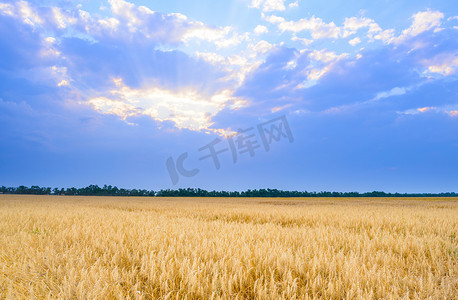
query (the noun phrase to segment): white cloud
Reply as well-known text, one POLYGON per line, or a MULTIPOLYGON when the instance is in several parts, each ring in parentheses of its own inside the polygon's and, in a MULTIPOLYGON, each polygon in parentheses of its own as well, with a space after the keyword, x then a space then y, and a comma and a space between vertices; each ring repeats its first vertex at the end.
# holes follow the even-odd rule
POLYGON ((286 9, 284 4, 285 0, 253 0, 250 6, 255 8, 262 9, 263 12, 279 11, 283 11, 286 9))
POLYGON ((67 27, 67 24, 66 19, 67 19, 60 9, 56 7, 52 7, 52 12, 56 23, 59 29, 63 29, 67 27))
POLYGON ((285 10, 284 0, 265 0, 263 6, 263 11, 267 12, 272 11, 281 11, 285 10))
POLYGON ((239 55, 223 56, 213 52, 195 52, 196 56, 201 59, 202 59, 218 68, 222 69, 229 75, 225 78, 228 82, 235 81, 237 85, 242 83, 246 75, 251 69, 252 64, 248 58, 239 55))
POLYGON ((92 106, 95 110, 105 114, 111 114, 116 115, 125 121, 129 117, 139 115, 141 111, 133 105, 124 102, 120 100, 113 100, 109 98, 105 97, 96 97, 88 100, 88 104, 92 106))
POLYGON ((24 1, 17 1, 14 5, 10 4, 0 3, 0 12, 5 15, 16 17, 21 19, 23 23, 27 24, 34 27, 44 24, 43 18, 39 15, 38 11, 31 6, 28 2, 24 1))
MULTIPOLYGON (((331 70, 331 66, 328 65, 320 69, 321 68, 313 68, 309 69, 306 73, 307 75, 307 79, 312 82, 316 83, 319 79, 331 70)), ((309 87, 314 85, 304 85, 304 87, 309 87)))
POLYGON ((120 78, 114 79, 116 88, 111 91, 110 96, 102 97, 97 97, 89 99, 87 103, 100 113, 116 115, 125 121, 130 117, 146 115, 160 122, 169 121, 173 122, 177 128, 198 131, 223 133, 225 129, 215 129, 209 128, 213 123, 210 119, 224 108, 237 109, 245 105, 246 101, 232 96, 231 90, 224 90, 212 95, 205 95, 191 89, 184 89, 180 91, 173 91, 154 86, 149 86, 136 89, 126 86, 120 78))
POLYGON ((252 42, 247 45, 246 49, 237 54, 229 55, 223 55, 213 52, 195 52, 195 54, 198 58, 202 59, 218 68, 219 68, 226 72, 228 75, 222 79, 231 85, 233 90, 234 89, 242 84, 248 74, 258 67, 263 61, 268 52, 275 46, 264 40, 261 40, 256 43, 252 42))
POLYGON ((20 1, 17 3, 20 14, 21 13, 25 23, 29 23, 31 25, 36 25, 36 24, 40 25, 44 23, 43 19, 38 15, 38 13, 31 8, 28 2, 24 1, 20 1))
POLYGON ((440 74, 444 76, 447 76, 455 74, 458 67, 458 55, 455 53, 442 53, 431 59, 423 60, 423 64, 426 68, 424 74, 428 75, 432 73, 440 74))
POLYGON ((299 5, 298 0, 297 0, 293 2, 288 5, 288 7, 293 8, 300 6, 299 5))
POLYGON ((231 37, 224 37, 214 41, 214 45, 215 44, 217 48, 224 48, 238 45, 244 41, 248 41, 250 40, 249 33, 239 34, 238 34, 234 32, 231 37))
POLYGON ((349 54, 345 53, 339 54, 339 55, 332 51, 328 51, 324 49, 322 50, 314 50, 308 54, 309 58, 314 59, 312 60, 320 61, 326 63, 335 62, 342 59, 349 56, 347 55, 349 54))
POLYGON ((249 40, 249 33, 238 34, 232 30, 231 26, 221 27, 216 27, 208 26, 202 22, 189 20, 185 15, 178 13, 163 14, 155 12, 144 6, 137 6, 123 0, 110 0, 111 9, 116 18, 108 18, 99 20, 94 29, 101 31, 97 36, 109 35, 115 38, 123 37, 126 40, 131 40, 134 36, 137 41, 144 39, 172 44, 181 42, 188 43, 194 40, 201 40, 214 43, 217 48, 223 48, 237 45, 243 41, 249 40))
POLYGON ((316 39, 325 38, 338 38, 340 34, 340 27, 336 26, 334 22, 326 23, 321 19, 314 16, 308 19, 306 18, 301 19, 298 21, 286 21, 284 18, 272 15, 273 16, 265 17, 266 21, 276 24, 281 31, 288 31, 296 33, 307 30, 311 32, 312 38, 316 39))
POLYGON ((394 30, 389 30, 383 31, 377 23, 372 19, 361 17, 356 17, 346 18, 343 25, 339 27, 333 22, 326 23, 320 18, 313 16, 310 18, 304 18, 297 21, 288 21, 281 17, 273 15, 267 16, 263 15, 263 17, 268 23, 276 24, 281 31, 289 31, 295 33, 305 31, 309 31, 313 39, 327 38, 331 38, 335 39, 340 38, 345 38, 354 34, 360 29, 367 28, 367 35, 371 40, 374 39, 381 40, 387 43, 391 41, 394 30))
POLYGON ((15 16, 15 7, 13 5, 4 3, 0 3, 0 12, 5 15, 14 16, 15 16))
POLYGON ((416 109, 420 112, 426 112, 432 110, 436 109, 434 108, 436 107, 421 107, 423 108, 418 108, 416 109))
POLYGON ((257 25, 254 30, 254 33, 258 35, 266 33, 268 33, 268 28, 265 26, 261 25, 257 25))
POLYGON ((361 41, 359 37, 357 37, 353 39, 348 42, 350 45, 355 46, 360 43, 361 43, 361 41))
POLYGON ((273 107, 271 110, 272 113, 275 113, 287 108, 292 106, 292 104, 288 104, 281 106, 273 107))
POLYGON ((44 37, 42 44, 42 48, 40 51, 41 56, 44 57, 57 57, 61 55, 61 53, 56 46, 56 39, 53 37, 46 37, 45 39, 44 37))
POLYGON ((374 22, 372 19, 361 17, 363 18, 351 17, 349 18, 345 18, 344 25, 344 29, 349 30, 355 32, 359 29, 361 28, 368 27, 374 22))
POLYGON ((202 22, 195 22, 191 28, 186 30, 182 38, 185 42, 194 39, 199 39, 209 41, 217 41, 222 39, 227 36, 231 29, 229 26, 222 28, 214 28, 205 26, 202 22))
MULTIPOLYGON (((364 28, 368 28, 367 32, 367 36, 371 41, 376 40, 380 40, 385 44, 389 44, 394 41, 394 29, 388 29, 384 30, 373 20, 369 18, 361 17, 353 17, 345 19, 343 27, 341 36, 344 38, 354 34, 360 29, 364 28)), ((350 45, 355 45, 359 43, 357 38, 350 40, 350 45)))
POLYGON ((276 15, 265 16, 265 14, 262 14, 263 19, 270 23, 274 24, 279 23, 285 22, 285 19, 283 17, 275 16, 276 15))
POLYGON ((458 111, 456 105, 445 105, 447 106, 435 107, 423 107, 405 110, 405 111, 398 112, 399 114, 410 115, 420 115, 424 113, 430 112, 439 113, 445 114, 451 117, 458 117, 458 111))
POLYGON ((376 32, 381 31, 381 29, 378 24, 375 23, 374 20, 368 18, 360 17, 362 18, 352 17, 351 18, 347 18, 345 19, 343 28, 342 37, 344 38, 356 33, 359 29, 369 27, 369 33, 372 33, 371 34, 376 32))
POLYGON ((202 40, 214 43, 218 48, 222 48, 237 45, 241 42, 249 39, 248 33, 240 34, 235 33, 230 26, 222 27, 214 27, 208 26, 202 22, 189 20, 185 15, 178 13, 163 14, 155 12, 144 6, 137 6, 123 0, 109 0, 113 12, 120 20, 121 24, 114 19, 106 19, 99 25, 104 25, 107 30, 114 31, 119 27, 125 26, 129 31, 124 34, 128 39, 134 34, 138 34, 145 38, 162 42, 172 43, 183 42, 188 43, 192 40, 202 40))
POLYGON ((120 41, 127 43, 143 44, 148 43, 161 43, 176 44, 192 37, 215 41, 224 39, 228 33, 227 28, 212 28, 200 22, 189 21, 186 16, 177 13, 165 14, 152 11, 144 6, 136 6, 132 3, 122 0, 109 0, 110 7, 113 15, 112 17, 102 17, 96 14, 92 16, 89 12, 79 9, 67 10, 56 7, 37 9, 32 2, 20 1, 13 4, 0 4, 0 14, 5 14, 13 16, 34 27, 42 26, 46 30, 62 31, 68 29, 74 34, 85 34, 90 39, 97 41, 120 41))
POLYGON ((69 86, 69 84, 68 80, 63 79, 63 80, 60 81, 57 85, 58 87, 65 86, 69 86))
POLYGON ((314 50, 308 53, 308 57, 312 60, 312 63, 307 67, 306 71, 307 79, 310 83, 302 85, 305 87, 309 87, 317 83, 317 81, 327 73, 331 71, 336 62, 337 62, 344 58, 348 57, 348 53, 337 54, 332 51, 328 51, 325 49, 321 50, 314 50))
POLYGON ((407 29, 403 30, 401 35, 397 38, 397 42, 400 42, 410 37, 416 36, 426 31, 433 29, 436 31, 440 30, 441 21, 444 17, 444 14, 439 11, 434 11, 426 10, 428 11, 419 12, 413 15, 412 18, 413 20, 411 26, 407 29))
POLYGON ((201 37, 206 39, 215 40, 225 32, 225 29, 211 28, 206 26, 200 22, 194 22, 188 21, 186 16, 175 13, 166 15, 161 13, 155 12, 144 6, 136 6, 132 3, 122 0, 109 0, 110 6, 115 18, 119 21, 119 25, 114 19, 100 24, 96 22, 96 30, 103 26, 104 31, 108 30, 115 33, 111 37, 127 40, 131 40, 134 38, 138 41, 142 39, 151 40, 160 42, 175 43, 187 40, 194 37, 201 37))
POLYGON ((248 49, 252 50, 254 53, 259 54, 263 54, 267 52, 272 49, 273 45, 264 40, 262 40, 255 44, 250 44, 248 47, 248 49))
POLYGON ((24 1, 19 1, 13 4, 6 4, 0 3, 0 14, 13 16, 34 27, 41 26, 46 30, 62 31, 69 29, 74 33, 83 34, 95 41, 120 41, 127 43, 143 44, 148 43, 160 43, 175 44, 188 41, 192 39, 206 40, 215 43, 219 48, 237 44, 242 40, 246 40, 248 35, 239 35, 235 33, 228 27, 210 27, 201 22, 188 20, 186 16, 178 13, 163 14, 155 12, 144 6, 137 6, 132 3, 122 0, 108 0, 113 16, 109 17, 101 17, 80 9, 67 10, 55 7, 39 10, 31 3, 24 1))
POLYGON ((214 65, 226 65, 227 63, 227 61, 226 57, 223 56, 213 52, 197 52, 195 53, 197 57, 206 61, 214 65))
POLYGON ((297 66, 297 58, 293 58, 295 59, 290 60, 285 66, 283 69, 287 70, 291 70, 296 68, 297 66))
POLYGON ((133 18, 135 23, 136 17, 132 12, 134 8, 134 4, 123 0, 108 0, 109 3, 114 14, 119 15, 125 16, 127 18, 133 18))
POLYGON ((455 73, 455 69, 457 65, 456 61, 455 61, 453 66, 447 65, 448 64, 438 65, 432 65, 428 67, 428 71, 432 73, 437 73, 447 76, 455 73))
POLYGON ((262 40, 256 43, 252 43, 248 44, 246 50, 242 51, 241 55, 235 55, 228 57, 230 63, 232 64, 237 63, 240 67, 238 71, 233 73, 234 78, 237 80, 239 85, 242 84, 248 74, 257 68, 261 65, 265 57, 274 46, 274 45, 264 40, 262 40))
POLYGON ((388 91, 381 92, 379 93, 375 96, 374 100, 378 100, 383 98, 387 98, 392 96, 396 96, 405 94, 408 90, 407 88, 395 87, 394 88, 388 91))
POLYGON ((260 9, 263 2, 263 0, 252 0, 250 7, 257 8, 259 9, 259 7, 260 9))
POLYGON ((380 32, 372 37, 375 40, 381 40, 384 44, 388 44, 392 43, 395 39, 394 34, 394 29, 388 29, 380 32))
POLYGON ((295 42, 300 42, 304 45, 307 46, 314 42, 313 41, 312 39, 300 38, 294 35, 292 35, 294 36, 290 39, 295 42))
POLYGON ((104 19, 101 19, 97 21, 99 25, 107 31, 113 32, 113 33, 117 31, 120 24, 119 20, 118 20, 115 18, 108 18, 104 19))
MULTIPOLYGON (((277 25, 282 32, 287 31, 295 33, 305 31, 309 31, 313 39, 330 38, 336 39, 348 37, 356 33, 359 29, 367 28, 367 36, 370 42, 376 40, 380 40, 385 44, 389 44, 395 42, 400 42, 410 37, 416 36, 428 30, 440 31, 441 20, 444 18, 444 14, 438 11, 428 11, 418 12, 412 16, 412 23, 410 27, 406 29, 396 38, 393 29, 388 29, 384 30, 372 19, 364 17, 354 17, 346 18, 342 26, 338 26, 333 22, 326 23, 321 18, 313 16, 310 18, 304 18, 297 21, 288 21, 282 17, 274 15, 266 16, 262 14, 263 18, 268 22, 277 25)), ((352 39, 350 44, 357 44, 358 39, 352 39)))

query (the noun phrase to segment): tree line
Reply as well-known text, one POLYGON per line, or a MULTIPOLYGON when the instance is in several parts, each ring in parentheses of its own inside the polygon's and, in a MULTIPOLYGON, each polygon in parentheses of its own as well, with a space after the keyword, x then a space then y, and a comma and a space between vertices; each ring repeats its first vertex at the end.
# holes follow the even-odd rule
POLYGON ((182 188, 174 190, 170 189, 162 189, 157 191, 142 189, 129 189, 119 188, 115 186, 107 185, 100 187, 97 185, 91 185, 81 188, 55 188, 34 186, 28 187, 24 186, 14 187, 9 187, 1 186, 0 193, 5 194, 21 194, 44 195, 70 195, 93 196, 132 196, 155 197, 458 197, 458 193, 453 192, 433 193, 388 193, 381 191, 363 192, 365 193, 355 192, 334 192, 322 191, 318 192, 298 191, 286 191, 275 189, 249 189, 245 191, 209 191, 198 188, 182 188))

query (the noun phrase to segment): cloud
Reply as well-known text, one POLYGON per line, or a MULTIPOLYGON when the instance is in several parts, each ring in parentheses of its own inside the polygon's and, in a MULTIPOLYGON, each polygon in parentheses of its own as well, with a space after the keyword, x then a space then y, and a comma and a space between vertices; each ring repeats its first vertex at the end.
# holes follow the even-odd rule
MULTIPOLYGON (((366 69, 357 69, 358 75, 346 75, 355 80, 348 83, 356 90, 355 82, 367 82, 354 101, 387 98, 401 92, 402 86, 409 87, 419 78, 435 75, 450 76, 455 74, 457 66, 456 56, 439 51, 435 53, 425 53, 411 45, 425 43, 418 32, 433 31, 440 26, 440 13, 428 11, 414 15, 411 27, 402 32, 410 37, 408 43, 396 50, 390 46, 377 52, 358 53, 357 60, 351 59, 348 54, 323 49, 299 51, 276 46, 265 40, 251 40, 250 34, 238 34, 230 27, 211 27, 180 14, 162 14, 122 0, 114 1, 110 2, 113 15, 104 17, 78 10, 36 8, 32 5, 27 5, 25 10, 18 5, 0 6, 2 13, 9 22, 14 18, 30 28, 35 35, 30 41, 36 41, 32 48, 45 65, 29 73, 38 79, 40 70, 48 70, 51 86, 70 90, 83 102, 87 99, 93 108, 104 114, 115 115, 122 119, 134 119, 140 116, 147 116, 161 122, 170 122, 181 128, 199 131, 210 128, 217 115, 224 110, 235 110, 252 105, 256 108, 259 103, 256 99, 262 95, 264 104, 271 100, 264 111, 271 111, 280 107, 311 111, 315 107, 327 106, 325 101, 319 103, 310 102, 310 107, 295 107, 295 103, 305 96, 299 93, 305 92, 311 97, 332 78, 345 82, 340 76, 356 66, 366 65, 366 69), (192 56, 177 50, 153 50, 150 48, 163 43, 171 46, 198 41, 208 41, 215 45, 216 49, 240 43, 241 39, 249 43, 240 53, 230 55, 209 51, 196 51, 192 56), (192 113, 197 117, 194 122, 178 107, 181 100, 184 107, 199 98, 205 99, 192 113), (131 101, 133 95, 161 105, 162 113, 144 113, 154 107, 148 104, 137 105, 131 101), (369 91, 369 86, 381 80, 373 77, 374 72, 386 74, 385 83, 369 91), (113 88, 113 78, 123 78, 123 88, 113 88), (41 36, 48 28, 54 28, 54 36, 41 36), (83 35, 67 35, 70 29, 80 31, 83 35), (386 68, 373 63, 381 59, 386 64, 386 68), (176 104, 166 107, 159 98, 176 104), (224 99, 221 104, 216 104, 215 99, 224 99), (26 16, 34 25, 24 22, 26 16), (391 78, 398 78, 398 83, 391 82, 391 78), (402 52, 416 48, 407 55, 402 52), (391 57, 394 61, 387 61, 385 57, 391 57), (269 85, 261 84, 262 79, 269 85), (42 26, 42 32, 36 29, 42 26)), ((330 38, 347 38, 362 29, 367 28, 367 37, 374 40, 380 39, 388 44, 394 39, 393 30, 383 30, 371 19, 363 17, 346 18, 341 27, 314 16, 296 21, 286 21, 282 16, 263 16, 266 21, 277 25, 280 30, 294 33, 290 40, 308 45, 314 40, 295 36, 300 32, 309 31, 313 39, 330 38)), ((259 24, 253 32, 260 34, 268 32, 267 27, 259 24)), ((362 42, 359 36, 347 41, 353 46, 362 42)), ((2 52, 17 53, 6 45, 2 52)), ((262 9, 267 2, 260 1, 258 6, 262 9)))
POLYGON ((332 51, 327 51, 325 49, 318 51, 319 50, 314 50, 309 53, 309 57, 312 59, 326 63, 335 62, 348 56, 349 55, 345 53, 339 54, 339 55, 332 51))
POLYGON ((251 50, 256 54, 263 54, 267 52, 272 49, 273 45, 268 42, 264 40, 262 40, 255 44, 251 44, 247 47, 251 50))
POLYGON ((345 18, 344 24, 343 26, 342 37, 347 37, 356 33, 359 29, 368 27, 369 28, 368 33, 369 36, 373 36, 375 32, 376 33, 382 31, 379 25, 373 20, 368 18, 360 17, 353 17, 349 18, 345 18))
POLYGON ((272 15, 264 18, 271 23, 276 24, 281 31, 288 31, 296 33, 307 30, 310 31, 312 38, 316 39, 327 38, 338 38, 340 34, 340 27, 336 26, 334 22, 326 23, 320 18, 313 16, 310 18, 304 18, 297 21, 286 21, 284 18, 272 15))
POLYGON ((271 49, 266 60, 249 74, 241 86, 237 90, 234 95, 250 101, 247 110, 256 111, 260 114, 270 113, 274 107, 280 107, 290 103, 287 101, 292 101, 295 96, 291 97, 290 90, 306 79, 306 74, 300 71, 306 66, 303 60, 308 58, 302 55, 296 50, 284 47, 278 46, 271 49))
POLYGON ((90 105, 97 111, 107 114, 113 114, 118 116, 125 121, 128 117, 135 116, 140 114, 140 109, 132 105, 119 100, 113 100, 109 98, 105 97, 98 97, 96 98, 89 99, 86 103, 90 105))
MULTIPOLYGON (((310 64, 306 68, 307 79, 313 83, 317 82, 321 78, 330 71, 339 60, 347 58, 349 54, 345 53, 339 54, 339 55, 332 51, 328 51, 324 49, 320 51, 316 50, 311 51, 307 53, 303 52, 310 58, 310 64)), ((307 82, 304 86, 305 87, 309 85, 307 82)))
POLYGON ((259 8, 257 9, 262 9, 263 12, 279 11, 283 11, 286 9, 284 4, 285 0, 252 0, 250 7, 259 8))
POLYGON ((274 107, 271 110, 271 112, 274 113, 281 111, 291 106, 291 104, 286 104, 286 105, 274 107))
MULTIPOLYGON (((163 43, 171 45, 199 40, 211 41, 218 47, 223 47, 249 39, 247 34, 239 35, 227 27, 222 28, 210 27, 201 22, 190 21, 182 14, 161 14, 122 0, 110 2, 113 16, 103 17, 80 10, 69 10, 53 7, 36 7, 25 2, 0 6, 0 28, 2 35, 0 52, 6 60, 1 60, 0 69, 9 69, 15 74, 10 76, 19 77, 45 85, 50 88, 50 96, 63 92, 67 97, 55 97, 64 103, 74 103, 91 108, 103 115, 114 115, 132 125, 141 117, 148 117, 161 124, 171 124, 176 128, 225 134, 225 128, 212 128, 212 118, 223 109, 235 110, 246 104, 245 100, 232 95, 236 86, 253 65, 244 57, 233 55, 225 56, 226 67, 219 66, 217 62, 222 57, 218 54, 193 57, 178 50, 159 50, 154 48, 163 43), (123 78, 122 82, 113 81, 117 78, 123 78), (25 16, 34 23, 24 21, 25 16)), ((273 47, 265 41, 258 41, 247 51, 255 53, 253 60, 273 47)))
POLYGON ((68 86, 70 85, 68 80, 63 79, 56 85, 59 87, 64 86, 68 86))
POLYGON ((197 58, 205 61, 211 64, 216 68, 223 70, 227 74, 226 79, 228 81, 235 81, 236 84, 243 82, 246 73, 250 71, 248 70, 254 66, 250 59, 243 56, 237 55, 225 56, 218 54, 214 52, 201 52, 197 51, 195 54, 197 58))
POLYGON ((159 122, 170 121, 178 128, 199 131, 211 132, 213 131, 222 132, 221 129, 215 129, 211 128, 212 123, 211 118, 224 108, 229 107, 232 109, 237 109, 247 104, 246 101, 232 96, 231 91, 227 90, 223 90, 213 95, 206 95, 191 89, 184 89, 180 91, 173 90, 166 90, 160 87, 152 86, 147 86, 137 89, 126 86, 120 78, 116 78, 114 81, 116 88, 110 91, 108 96, 91 98, 86 103, 90 105, 96 110, 102 113, 116 115, 125 121, 131 117, 143 115, 148 116, 159 122))
POLYGON ((299 1, 297 0, 293 2, 291 2, 288 6, 288 7, 293 8, 299 7, 299 1))
POLYGON ((268 33, 268 30, 266 26, 261 25, 257 25, 254 30, 254 33, 258 35, 268 33))
POLYGON ((353 46, 355 46, 360 43, 361 43, 361 39, 358 37, 351 39, 348 43, 353 46))
POLYGON ((418 111, 422 112, 426 112, 432 110, 436 109, 434 108, 436 107, 423 107, 421 108, 417 108, 418 111))
MULTIPOLYGON (((166 15, 158 12, 155 12, 144 6, 136 6, 132 3, 122 0, 109 0, 113 14, 116 18, 112 18, 107 21, 103 20, 91 21, 95 30, 105 29, 102 25, 105 25, 118 36, 123 36, 123 39, 128 40, 133 36, 140 36, 134 40, 142 38, 157 42, 175 44, 173 43, 187 42, 193 39, 199 39, 218 43, 219 46, 223 46, 224 40, 231 30, 230 27, 219 28, 207 26, 203 22, 189 20, 185 15, 178 13, 171 13, 166 15)), ((105 30, 101 33, 106 34, 105 30)))
POLYGON ((226 47, 239 44, 241 40, 247 39, 247 35, 238 35, 229 27, 220 28, 206 25, 202 22, 190 20, 184 15, 179 13, 173 13, 165 14, 153 11, 144 6, 137 6, 132 3, 122 0, 109 0, 112 16, 106 17, 90 13, 79 8, 65 9, 53 6, 49 7, 37 7, 25 1, 20 1, 14 4, 0 6, 0 13, 12 16, 19 19, 33 27, 39 26, 46 30, 57 33, 66 33, 71 36, 82 35, 91 40, 107 43, 117 43, 122 42, 146 47, 159 44, 176 45, 194 40, 202 40, 214 43, 219 47, 226 47))
POLYGON ((455 109, 458 107, 457 105, 444 105, 446 106, 436 107, 431 106, 429 107, 423 107, 405 110, 405 111, 398 112, 399 114, 404 115, 418 115, 426 113, 432 113, 436 114, 447 115, 450 117, 458 117, 458 110, 455 109))
MULTIPOLYGON (((447 106, 457 101, 452 87, 456 79, 456 56, 449 51, 456 46, 453 31, 445 30, 438 33, 431 31, 413 38, 407 43, 400 45, 391 44, 373 49, 364 50, 355 58, 346 53, 338 53, 328 50, 296 50, 276 49, 257 70, 247 76, 247 79, 236 94, 248 98, 257 112, 263 111, 256 104, 273 109, 289 104, 285 111, 306 111, 308 116, 326 112, 342 114, 358 114, 367 109, 378 110, 390 116, 392 122, 399 116, 397 112, 422 107, 447 107, 447 111, 457 110, 447 106), (411 51, 412 47, 415 43, 421 43, 435 47, 424 47, 411 51), (427 78, 433 70, 441 77, 427 78), (447 82, 439 80, 448 76, 447 82)), ((251 106, 241 110, 251 110, 251 106)))
POLYGON ((24 1, 19 1, 14 4, 16 5, 6 4, 1 3, 0 8, 1 13, 6 15, 15 16, 22 19, 23 23, 27 24, 33 27, 43 24, 44 22, 43 18, 39 16, 37 10, 30 6, 28 2, 24 1))
MULTIPOLYGON (((281 5, 266 1, 258 1, 264 20, 275 25, 263 24, 247 33, 230 26, 213 26, 177 13, 162 13, 125 1, 113 1, 102 11, 84 11, 85 4, 76 7, 69 1, 54 2, 46 1, 8 1, 0 5, 0 127, 2 134, 0 151, 6 182, 15 174, 22 180, 33 173, 38 174, 49 168, 49 176, 63 177, 61 170, 67 168, 68 173, 88 181, 80 184, 89 184, 120 172, 131 180, 133 186, 162 182, 159 177, 169 178, 162 173, 152 180, 149 176, 153 167, 160 170, 167 157, 201 147, 213 138, 205 134, 224 135, 237 128, 249 128, 279 115, 286 115, 296 140, 294 145, 285 144, 272 153, 270 163, 252 161, 249 168, 241 169, 252 173, 240 177, 240 169, 228 176, 226 182, 234 178, 252 183, 259 171, 289 166, 274 179, 293 174, 298 186, 304 181, 304 165, 312 174, 307 181, 321 181, 342 170, 333 183, 339 184, 350 167, 366 178, 375 178, 385 166, 399 166, 399 171, 411 167, 411 174, 442 174, 441 181, 456 182, 456 173, 451 162, 456 162, 456 140, 458 109, 456 97, 457 63, 456 59, 457 31, 436 12, 431 10, 412 16, 412 26, 404 30, 380 27, 374 20, 364 17, 321 19, 318 15, 290 22, 287 11, 277 16, 266 11, 281 11, 281 5), (358 45, 347 55, 348 43, 358 45), (421 172, 428 162, 434 169, 421 172), (283 152, 291 145, 291 152, 283 152)), ((204 180, 225 181, 213 174, 204 180)), ((286 9, 296 2, 282 1, 286 9)), ((400 178, 393 178, 393 186, 397 186, 400 178)))
POLYGON ((198 51, 195 53, 198 58, 210 63, 216 68, 224 71, 227 75, 224 79, 219 80, 235 81, 234 88, 242 84, 248 74, 257 68, 262 62, 264 58, 274 46, 265 40, 261 40, 256 43, 249 43, 244 51, 237 54, 226 56, 221 55, 214 52, 200 52, 198 51))
POLYGON ((430 59, 424 59, 423 64, 428 69, 424 71, 424 74, 429 74, 433 73, 440 74, 444 76, 448 76, 452 75, 456 73, 456 69, 458 69, 458 53, 442 53, 430 59))
MULTIPOLYGON (((255 111, 260 114, 267 108, 271 111, 277 108, 286 106, 285 110, 294 111, 306 111, 310 113, 317 113, 325 111, 343 112, 365 106, 374 106, 375 100, 385 99, 381 105, 392 106, 389 113, 397 115, 400 103, 392 103, 397 99, 403 99, 408 96, 409 101, 401 105, 418 107, 419 99, 431 99, 428 95, 419 95, 414 93, 424 82, 423 68, 430 66, 425 62, 437 56, 442 50, 444 44, 450 43, 445 31, 442 36, 435 36, 433 32, 429 37, 424 36, 420 39, 433 39, 437 47, 428 50, 424 49, 417 51, 409 52, 410 45, 399 46, 391 45, 376 49, 364 51, 356 59, 346 53, 337 53, 326 49, 318 50, 303 50, 299 51, 282 47, 276 47, 259 67, 249 74, 235 94, 250 101, 250 105, 241 111, 255 111), (413 104, 413 99, 417 99, 417 103, 413 104), (386 104, 388 99, 391 104, 386 104)), ((440 98, 443 103, 451 101, 450 94, 440 98)), ((424 106, 435 106, 439 103, 424 102, 424 106)), ((444 61, 437 59, 438 63, 444 61)))
POLYGON ((370 35, 370 38, 372 38, 375 40, 381 40, 385 45, 392 43, 394 40, 395 42, 395 36, 394 34, 395 30, 393 29, 388 29, 379 32, 376 34, 370 35))
MULTIPOLYGON (((71 71, 76 86, 86 81, 86 86, 91 85, 91 89, 85 91, 88 104, 100 113, 115 115, 129 123, 135 123, 135 117, 146 116, 160 122, 170 122, 177 128, 197 131, 220 132, 221 128, 210 128, 212 124, 211 118, 224 108, 236 109, 245 104, 244 100, 232 96, 233 87, 237 82, 229 77, 230 73, 217 65, 222 57, 215 54, 201 54, 195 59, 177 51, 150 51, 147 57, 138 52, 142 56, 150 59, 140 61, 138 65, 133 58, 126 55, 123 49, 95 52, 94 45, 83 45, 94 49, 86 51, 96 56, 92 57, 86 55, 85 62, 71 71), (102 55, 120 60, 118 65, 113 59, 106 61, 100 59, 102 55), (112 75, 102 79, 98 78, 104 73, 112 75), (109 78, 124 78, 120 82, 109 78), (216 65, 208 64, 208 60, 216 65)), ((65 45, 70 48, 80 52, 81 48, 65 45)), ((72 60, 78 58, 71 56, 72 60)), ((234 60, 228 59, 228 63, 234 60)), ((85 100, 79 102, 85 104, 85 100)))
POLYGON ((295 35, 292 35, 294 36, 290 39, 295 42, 299 42, 303 45, 307 46, 313 43, 313 40, 312 39, 300 38, 295 35))
POLYGON ((359 29, 368 28, 367 36, 371 39, 380 39, 385 40, 389 38, 388 34, 392 31, 383 31, 377 23, 372 19, 361 17, 357 17, 345 18, 343 25, 339 27, 333 22, 326 23, 321 18, 313 16, 310 18, 304 18, 297 21, 288 21, 281 17, 273 15, 267 16, 263 15, 265 20, 273 24, 277 24, 278 28, 283 31, 289 31, 295 33, 305 31, 309 31, 314 39, 327 38, 331 38, 335 39, 348 37, 356 33, 359 29))
POLYGON ((368 28, 367 37, 372 40, 380 40, 386 44, 389 44, 393 42, 399 43, 416 36, 426 31, 434 29, 434 33, 440 31, 441 20, 444 18, 444 14, 439 11, 424 10, 411 16, 412 22, 410 27, 402 31, 402 33, 397 37, 394 36, 395 29, 389 29, 383 30, 373 19, 362 17, 356 17, 346 18, 340 35, 344 38, 356 33, 360 28, 368 28))
POLYGON ((391 89, 392 90, 377 93, 376 98, 375 96, 374 100, 378 100, 384 98, 386 98, 394 96, 404 95, 407 91, 407 88, 395 87, 391 89))
MULTIPOLYGON (((23 69, 30 68, 37 65, 42 66, 47 65, 47 59, 41 58, 40 52, 45 51, 48 44, 43 41, 39 32, 33 29, 29 24, 24 24, 21 19, 19 22, 14 17, 8 16, 0 16, 0 31, 1 35, 0 42, 0 69, 8 70, 23 69)), ((49 60, 53 60, 52 56, 49 60)))
MULTIPOLYGON (((304 31, 308 31, 313 39, 319 39, 328 38, 333 39, 346 38, 356 33, 361 29, 367 28, 366 35, 370 42, 376 40, 380 40, 386 45, 393 43, 399 44, 419 35, 427 31, 432 30, 436 33, 442 30, 441 25, 441 21, 444 17, 443 13, 439 11, 425 10, 412 15, 412 23, 410 27, 406 29, 398 36, 395 35, 395 29, 383 29, 372 19, 364 17, 346 17, 341 27, 332 22, 326 23, 321 18, 314 16, 308 18, 304 18, 297 21, 287 20, 283 17, 272 15, 266 16, 263 12, 262 17, 268 22, 274 24, 283 32, 299 33, 304 31)), ((351 40, 351 45, 356 43, 359 39, 355 38, 351 40)), ((294 34, 293 38, 298 39, 294 34)))
POLYGON ((441 21, 444 17, 443 13, 439 11, 435 11, 427 10, 428 11, 418 12, 412 16, 413 21, 410 27, 402 31, 402 34, 397 38, 396 42, 401 42, 411 37, 414 37, 426 31, 434 29, 435 33, 440 30, 441 21))

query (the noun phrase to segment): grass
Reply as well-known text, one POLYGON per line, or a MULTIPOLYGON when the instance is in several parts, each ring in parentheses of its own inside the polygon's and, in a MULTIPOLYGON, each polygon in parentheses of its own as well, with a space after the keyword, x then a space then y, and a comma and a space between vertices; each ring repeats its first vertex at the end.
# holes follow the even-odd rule
POLYGON ((0 298, 14 299, 47 298, 82 299, 251 299, 314 299, 318 298, 335 299, 456 299, 458 287, 458 198, 396 198, 256 199, 175 198, 136 198, 0 195, 0 298))

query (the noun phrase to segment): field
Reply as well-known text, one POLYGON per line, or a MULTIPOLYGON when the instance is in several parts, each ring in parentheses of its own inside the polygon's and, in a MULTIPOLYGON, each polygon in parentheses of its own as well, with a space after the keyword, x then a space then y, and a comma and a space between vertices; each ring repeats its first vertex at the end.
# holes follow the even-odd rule
POLYGON ((0 195, 0 298, 20 299, 43 298, 88 299, 291 299, 381 299, 458 299, 458 198, 416 198, 384 199, 376 198, 278 199, 147 198, 0 195))

